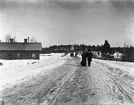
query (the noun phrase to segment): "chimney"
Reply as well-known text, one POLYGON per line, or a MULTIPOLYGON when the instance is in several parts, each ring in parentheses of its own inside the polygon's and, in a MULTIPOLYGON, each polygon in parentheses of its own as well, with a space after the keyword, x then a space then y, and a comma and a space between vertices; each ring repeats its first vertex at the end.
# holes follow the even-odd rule
POLYGON ((13 43, 13 39, 10 39, 10 43, 13 43))
POLYGON ((27 39, 24 39, 24 43, 27 43, 27 39))

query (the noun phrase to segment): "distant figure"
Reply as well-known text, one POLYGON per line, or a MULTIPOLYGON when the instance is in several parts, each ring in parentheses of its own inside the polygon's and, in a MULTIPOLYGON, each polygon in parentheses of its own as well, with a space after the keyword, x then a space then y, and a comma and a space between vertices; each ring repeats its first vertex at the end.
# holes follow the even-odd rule
POLYGON ((75 57, 77 57, 78 53, 76 51, 75 53, 75 57))
POLYGON ((82 64, 82 66, 86 66, 86 51, 84 51, 81 56, 82 56, 81 66, 82 64))
POLYGON ((81 66, 82 64, 82 66, 86 66, 88 62, 88 66, 92 65, 91 64, 92 58, 92 54, 90 50, 91 49, 87 50, 89 49, 85 49, 81 56, 82 56, 81 66))
POLYGON ((70 57, 74 57, 74 52, 71 52, 70 55, 70 57))
POLYGON ((91 64, 92 58, 92 54, 90 49, 88 49, 88 53, 87 51, 86 55, 88 63, 88 66, 92 65, 91 64))

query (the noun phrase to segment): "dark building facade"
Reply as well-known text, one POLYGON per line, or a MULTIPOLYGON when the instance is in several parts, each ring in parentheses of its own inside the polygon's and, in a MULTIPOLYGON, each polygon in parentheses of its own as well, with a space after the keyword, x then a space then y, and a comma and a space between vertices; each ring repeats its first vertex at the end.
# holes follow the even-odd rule
POLYGON ((1 41, 0 46, 0 59, 10 59, 8 60, 15 59, 40 59, 40 53, 42 49, 42 47, 41 43, 28 43, 26 39, 24 39, 24 42, 13 42, 11 38, 11 41, 8 43, 4 43, 6 42, 2 43, 1 41))
POLYGON ((123 61, 134 62, 134 48, 124 48, 123 51, 123 61))

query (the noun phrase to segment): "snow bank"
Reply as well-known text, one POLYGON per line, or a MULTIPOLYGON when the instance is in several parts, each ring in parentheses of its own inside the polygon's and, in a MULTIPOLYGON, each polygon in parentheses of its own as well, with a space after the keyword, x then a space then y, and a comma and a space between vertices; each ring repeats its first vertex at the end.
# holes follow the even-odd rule
POLYGON ((29 64, 35 63, 40 61, 41 60, 43 60, 52 59, 58 57, 56 58, 61 57, 62 54, 63 56, 63 53, 59 53, 55 54, 56 53, 53 53, 49 54, 40 54, 40 59, 40 60, 36 60, 31 59, 27 60, 0 60, 0 62, 4 65, 0 66, 0 69, 12 68, 13 67, 23 66, 29 64))
POLYGON ((31 75, 34 76, 32 75, 37 75, 37 73, 38 73, 45 70, 47 72, 53 68, 61 65, 66 61, 61 59, 65 58, 60 56, 64 54, 51 54, 51 56, 45 56, 41 55, 41 60, 0 60, 3 64, 4 65, 0 67, 0 90, 5 87, 2 87, 8 85, 12 85, 16 83, 17 83, 17 79, 19 81, 20 79, 25 78, 31 75))
POLYGON ((108 65, 113 67, 114 68, 118 68, 122 69, 122 70, 127 72, 132 76, 134 76, 134 63, 130 62, 125 62, 115 61, 103 60, 93 59, 93 61, 97 61, 108 65))
POLYGON ((110 72, 110 75, 112 72, 112 75, 116 76, 116 77, 121 79, 123 81, 130 86, 134 86, 134 63, 130 62, 132 63, 128 62, 122 62, 116 61, 102 60, 94 59, 93 61, 101 66, 104 71, 106 72, 110 72))
MULTIPOLYGON (((134 62, 128 62, 114 61, 105 60, 97 59, 93 59, 93 61, 97 61, 104 64, 108 65, 114 68, 118 68, 124 70, 122 71, 127 72, 130 74, 128 75, 134 76, 134 62)), ((78 56, 81 58, 81 55, 78 56)))

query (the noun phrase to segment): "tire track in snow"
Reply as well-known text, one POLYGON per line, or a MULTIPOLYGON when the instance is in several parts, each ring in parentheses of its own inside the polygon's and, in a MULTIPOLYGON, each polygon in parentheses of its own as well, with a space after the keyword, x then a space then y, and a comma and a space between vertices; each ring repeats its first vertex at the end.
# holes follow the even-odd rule
MULTIPOLYGON (((111 83, 111 80, 108 75, 104 74, 97 65, 92 62, 91 68, 90 66, 88 72, 89 72, 89 76, 91 76, 90 79, 91 77, 91 82, 89 82, 92 86, 92 88, 91 89, 95 92, 96 98, 92 99, 93 100, 95 101, 91 104, 100 105, 112 105, 110 104, 114 105, 118 105, 118 103, 116 99, 110 94, 111 90, 110 86, 107 84, 111 83)), ((91 96, 89 99, 89 102, 91 102, 91 97, 92 98, 91 96)))
POLYGON ((122 78, 118 77, 107 71, 107 72, 103 70, 106 68, 103 68, 99 65, 95 63, 93 64, 97 66, 98 66, 103 73, 109 76, 109 79, 110 77, 112 81, 110 82, 112 82, 112 86, 110 86, 110 87, 113 92, 112 91, 113 94, 112 95, 116 98, 118 99, 116 99, 118 102, 118 104, 121 103, 125 105, 134 105, 134 88, 125 82, 122 78))
MULTIPOLYGON (((6 105, 39 105, 44 101, 48 99, 51 99, 55 91, 57 91, 66 77, 73 71, 74 68, 74 71, 76 67, 72 66, 65 65, 67 64, 71 64, 75 62, 75 61, 70 58, 66 58, 66 59, 65 63, 60 66, 56 67, 51 70, 46 74, 46 72, 44 71, 35 76, 34 76, 27 81, 21 84, 17 84, 14 86, 10 88, 5 89, 5 91, 3 91, 2 97, 4 100, 6 105)), ((41 105, 45 105, 47 104, 43 104, 41 105)))
POLYGON ((87 87, 89 86, 87 77, 88 73, 87 75, 88 68, 87 67, 83 67, 79 66, 80 59, 78 59, 77 64, 78 65, 75 65, 77 68, 68 80, 68 81, 65 82, 62 88, 61 90, 60 88, 60 90, 56 97, 52 103, 49 104, 52 105, 88 105, 90 104, 86 104, 87 100, 88 100, 88 96, 93 94, 94 96, 94 93, 91 93, 89 88, 87 87))
POLYGON ((75 72, 75 70, 73 71, 68 75, 67 76, 64 80, 64 81, 61 86, 58 90, 54 96, 49 102, 47 105, 53 105, 56 99, 60 93, 60 92, 70 79, 71 79, 75 72))
MULTIPOLYGON (((74 103, 74 99, 77 100, 77 98, 74 98, 73 96, 69 95, 64 97, 70 97, 67 104, 66 102, 61 104, 57 103, 56 102, 57 99, 61 100, 61 101, 58 102, 64 102, 61 99, 63 98, 58 98, 63 96, 65 95, 61 94, 63 90, 66 94, 65 89, 66 91, 65 87, 67 84, 71 84, 71 79, 77 74, 73 73, 68 77, 67 81, 64 81, 64 82, 61 86, 58 91, 52 99, 49 104, 42 104, 45 105, 80 105, 88 105, 92 104, 99 105, 118 105, 134 105, 132 97, 133 93, 133 88, 120 78, 105 70, 103 70, 107 68, 103 68, 99 65, 93 62, 91 67, 85 67, 85 69, 82 67, 78 68, 77 71, 79 71, 79 69, 82 69, 82 71, 87 71, 85 72, 90 74, 88 74, 89 78, 88 81, 89 85, 88 90, 90 90, 87 97, 88 97, 88 102, 84 103, 74 103), (72 104, 70 100, 72 100, 72 104)), ((79 80, 81 78, 77 78, 79 82, 79 80)), ((104 64, 103 66, 105 66, 104 64)))
POLYGON ((74 74, 72 76, 65 84, 60 91, 55 99, 51 105, 118 105, 118 104, 117 100, 110 95, 109 92, 112 91, 108 88, 110 88, 107 84, 108 80, 106 80, 106 78, 109 79, 109 77, 101 71, 96 67, 97 66, 93 64, 91 67, 78 67, 78 68, 74 74))
POLYGON ((133 96, 130 93, 127 92, 127 90, 125 90, 125 87, 128 85, 123 86, 123 84, 119 83, 115 80, 115 78, 112 78, 114 82, 115 85, 114 86, 116 86, 118 88, 118 91, 116 92, 114 92, 118 94, 120 91, 122 95, 119 95, 119 97, 122 100, 122 103, 124 103, 124 101, 123 98, 125 98, 129 103, 134 104, 134 101, 131 96, 133 96), (122 96, 123 95, 123 96, 122 96))
MULTIPOLYGON (((74 70, 73 70, 68 74, 67 75, 64 79, 64 80, 59 88, 58 90, 57 88, 57 91, 53 93, 54 94, 49 97, 49 101, 45 101, 39 105, 53 105, 55 103, 56 99, 59 95, 61 91, 63 88, 73 76, 76 70, 75 68, 74 70)), ((77 58, 73 60, 75 60, 76 63, 76 59, 80 59, 78 58, 77 58)))

